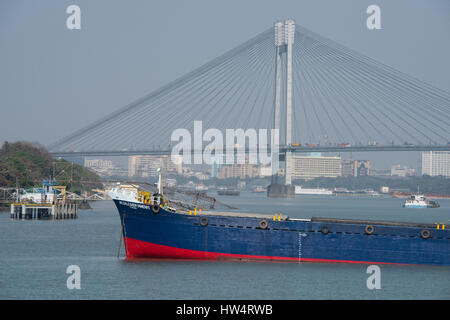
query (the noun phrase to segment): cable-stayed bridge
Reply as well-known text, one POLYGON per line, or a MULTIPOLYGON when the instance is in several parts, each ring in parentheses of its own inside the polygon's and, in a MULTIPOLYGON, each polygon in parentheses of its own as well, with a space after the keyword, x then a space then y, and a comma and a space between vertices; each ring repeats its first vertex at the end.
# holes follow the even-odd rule
MULTIPOLYGON (((286 40, 288 31, 275 26, 180 78, 60 140, 48 147, 54 156, 96 156, 146 154, 162 155, 170 153, 175 142, 171 142, 171 135, 176 128, 184 128, 192 132, 194 121, 202 120, 204 130, 211 128, 222 130, 237 128, 248 129, 263 129, 280 128, 280 152, 411 151, 440 150, 450 150, 450 94, 323 37, 298 25, 292 25, 290 43, 286 40)), ((193 153, 203 151, 192 149, 193 153)))

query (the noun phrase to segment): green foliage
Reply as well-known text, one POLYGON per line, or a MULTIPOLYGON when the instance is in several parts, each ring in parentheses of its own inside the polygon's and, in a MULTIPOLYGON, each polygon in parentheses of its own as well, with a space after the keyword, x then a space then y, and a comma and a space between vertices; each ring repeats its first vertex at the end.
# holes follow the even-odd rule
POLYGON ((0 186, 15 187, 17 182, 19 187, 30 187, 41 186, 43 179, 47 179, 55 175, 60 185, 66 185, 68 190, 72 192, 79 193, 83 190, 88 190, 101 187, 101 183, 97 183, 100 179, 97 175, 81 166, 74 164, 62 159, 54 160, 48 151, 42 146, 36 143, 22 142, 11 143, 5 142, 0 151, 0 186))
POLYGON ((58 184, 67 186, 67 190, 79 194, 83 191, 90 190, 96 188, 102 188, 102 184, 98 182, 102 179, 95 173, 83 167, 73 163, 67 161, 63 159, 58 159, 53 163, 56 179, 57 177, 58 184))
POLYGON ((0 185, 10 187, 16 186, 16 182, 21 187, 30 187, 35 185, 38 180, 42 181, 42 177, 48 177, 51 172, 50 170, 52 161, 52 157, 43 146, 35 143, 21 142, 11 143, 5 142, 0 151, 0 185))

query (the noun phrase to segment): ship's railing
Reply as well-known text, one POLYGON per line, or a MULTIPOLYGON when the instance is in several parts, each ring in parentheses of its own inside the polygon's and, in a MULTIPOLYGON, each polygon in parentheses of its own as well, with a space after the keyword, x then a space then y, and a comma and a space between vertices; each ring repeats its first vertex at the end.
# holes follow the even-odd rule
POLYGON ((348 219, 327 218, 324 218, 312 217, 310 222, 319 222, 338 223, 361 224, 379 225, 392 226, 404 226, 411 227, 428 228, 432 228, 436 226, 434 224, 422 223, 417 223, 399 222, 393 221, 371 220, 348 219))

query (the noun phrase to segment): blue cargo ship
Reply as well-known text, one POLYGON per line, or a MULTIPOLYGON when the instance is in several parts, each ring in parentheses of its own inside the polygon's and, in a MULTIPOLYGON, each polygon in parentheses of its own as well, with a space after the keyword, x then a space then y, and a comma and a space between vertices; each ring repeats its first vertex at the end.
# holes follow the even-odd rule
POLYGON ((144 195, 140 192, 127 190, 123 191, 118 188, 110 192, 119 212, 122 225, 126 255, 128 259, 151 258, 219 260, 255 260, 346 263, 441 265, 450 266, 450 231, 442 225, 430 224, 321 218, 301 219, 291 218, 285 215, 271 215, 229 212, 174 210, 161 195, 144 195))

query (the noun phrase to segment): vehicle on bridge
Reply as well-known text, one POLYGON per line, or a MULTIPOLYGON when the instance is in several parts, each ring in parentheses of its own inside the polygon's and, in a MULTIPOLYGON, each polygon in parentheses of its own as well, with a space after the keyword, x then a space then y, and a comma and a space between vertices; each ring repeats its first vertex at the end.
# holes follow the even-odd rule
POLYGON ((375 141, 369 141, 368 144, 370 146, 380 147, 383 146, 379 143, 375 141))

